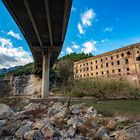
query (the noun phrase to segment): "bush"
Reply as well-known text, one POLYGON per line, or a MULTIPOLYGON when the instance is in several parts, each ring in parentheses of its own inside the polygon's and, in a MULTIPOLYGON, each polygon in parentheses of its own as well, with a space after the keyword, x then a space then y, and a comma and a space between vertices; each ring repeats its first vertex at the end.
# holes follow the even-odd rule
POLYGON ((109 78, 105 78, 101 79, 99 78, 96 78, 92 79, 79 79, 68 82, 67 85, 61 87, 61 92, 68 95, 75 97, 92 96, 92 97, 101 98, 106 98, 113 97, 111 98, 120 97, 130 98, 139 97, 140 95, 140 88, 138 87, 137 87, 131 83, 130 83, 124 79, 109 78))

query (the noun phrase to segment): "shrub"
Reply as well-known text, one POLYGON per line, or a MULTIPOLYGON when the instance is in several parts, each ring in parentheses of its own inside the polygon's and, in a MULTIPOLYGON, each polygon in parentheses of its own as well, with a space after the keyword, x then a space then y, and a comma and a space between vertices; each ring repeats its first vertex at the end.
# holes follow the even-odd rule
POLYGON ((61 87, 61 89, 62 93, 75 97, 91 96, 96 97, 104 98, 113 97, 111 98, 119 97, 123 97, 128 98, 133 97, 139 97, 140 95, 140 88, 136 86, 131 83, 130 83, 124 79, 108 78, 95 78, 91 79, 81 79, 73 80, 69 82, 64 86, 61 87))

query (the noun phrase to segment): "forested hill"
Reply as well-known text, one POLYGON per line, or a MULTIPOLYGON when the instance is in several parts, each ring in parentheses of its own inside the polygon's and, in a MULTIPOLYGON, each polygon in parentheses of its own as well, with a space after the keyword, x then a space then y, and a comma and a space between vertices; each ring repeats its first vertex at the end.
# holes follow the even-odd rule
MULTIPOLYGON (((54 72, 55 70, 59 71, 63 69, 63 66, 65 70, 66 67, 65 66, 66 64, 70 66, 68 67, 72 69, 69 70, 72 71, 73 63, 74 62, 87 58, 94 56, 92 54, 88 54, 80 53, 79 54, 75 53, 70 53, 72 54, 69 54, 59 58, 56 63, 54 67, 54 72)), ((8 74, 21 75, 27 75, 32 73, 34 68, 34 63, 30 63, 23 66, 17 67, 18 68, 9 72, 8 73, 8 74)), ((0 77, 2 77, 5 75, 0 75, 0 77)))

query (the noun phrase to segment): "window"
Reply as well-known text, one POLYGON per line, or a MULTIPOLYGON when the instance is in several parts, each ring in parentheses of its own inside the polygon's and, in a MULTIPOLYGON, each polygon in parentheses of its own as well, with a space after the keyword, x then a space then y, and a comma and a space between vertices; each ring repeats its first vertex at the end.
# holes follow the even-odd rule
POLYGON ((91 73, 91 76, 93 76, 93 73, 91 73))
POLYGON ((129 62, 129 60, 127 59, 125 59, 125 64, 128 64, 129 62))
POLYGON ((82 77, 82 75, 79 76, 82 77))
POLYGON ((101 61, 102 63, 102 58, 101 61))
POLYGON ((101 71, 102 75, 104 74, 103 70, 102 73, 101 71))
POLYGON ((82 65, 79 66, 82 67, 82 65))
POLYGON ((118 69, 118 72, 121 72, 121 69, 118 69))
POLYGON ((87 74, 87 78, 89 75, 90 74, 87 74))
POLYGON ((119 55, 116 55, 116 58, 119 58, 119 55))
POLYGON ((108 63, 106 63, 106 67, 108 67, 108 63))
POLYGON ((107 56, 106 59, 107 60, 108 60, 107 56))
POLYGON ((98 75, 98 72, 96 72, 96 75, 98 75))
POLYGON ((129 71, 129 68, 125 69, 128 71, 129 71))
POLYGON ((98 69, 98 66, 96 66, 96 69, 98 69))
POLYGON ((114 64, 114 62, 111 62, 112 67, 114 64))
POLYGON ((116 72, 114 71, 116 70, 112 70, 112 73, 116 72))
POLYGON ((80 69, 80 72, 82 72, 82 69, 80 69))
POLYGON ((136 52, 139 54, 139 51, 136 52))
POLYGON ((82 65, 85 66, 85 64, 82 65))
POLYGON ((97 59, 95 62, 97 63, 97 59))
POLYGON ((92 61, 91 64, 92 66, 92 61))
POLYGON ((87 64, 88 66, 88 63, 87 64))
POLYGON ((84 76, 85 78, 85 73, 84 76))
POLYGON ((130 55, 130 51, 129 52, 128 50, 127 55, 130 55))
POLYGON ((93 67, 91 67, 91 70, 93 70, 93 67))
POLYGON ((113 59, 113 56, 111 56, 111 59, 113 59))
POLYGON ((127 75, 131 74, 129 73, 128 71, 127 75))
POLYGON ((138 56, 137 58, 136 56, 136 61, 140 61, 140 56, 138 56))
POLYGON ((120 65, 120 61, 117 61, 117 65, 120 65))
POLYGON ((103 68, 103 64, 101 64, 101 68, 103 68))
POLYGON ((89 70, 88 66, 87 68, 87 72, 89 70))
POLYGON ((109 70, 107 70, 107 74, 109 74, 109 70))
POLYGON ((124 53, 122 53, 121 56, 124 57, 124 53))

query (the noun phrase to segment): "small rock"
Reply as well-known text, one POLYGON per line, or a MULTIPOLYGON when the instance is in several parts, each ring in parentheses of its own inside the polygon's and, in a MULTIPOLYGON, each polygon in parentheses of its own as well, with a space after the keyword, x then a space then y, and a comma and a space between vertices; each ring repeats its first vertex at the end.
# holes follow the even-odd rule
POLYGON ((43 136, 40 131, 36 130, 32 130, 28 132, 27 131, 24 135, 24 138, 27 140, 43 140, 43 136))
POLYGON ((32 122, 28 122, 28 123, 17 130, 15 134, 17 138, 18 138, 22 139, 25 133, 31 130, 31 128, 32 122))
POLYGON ((4 125, 6 124, 7 120, 0 120, 0 128, 4 125))
POLYGON ((127 117, 116 116, 118 117, 115 117, 115 118, 117 122, 118 123, 130 121, 129 120, 127 117))
POLYGON ((69 134, 67 135, 71 137, 69 138, 73 138, 75 134, 76 130, 72 127, 70 127, 67 132, 69 134))

